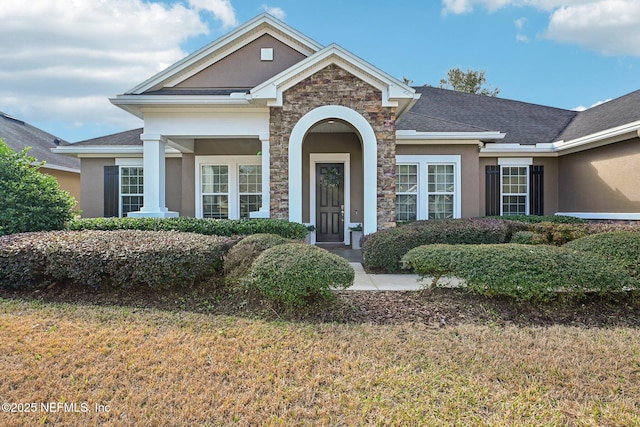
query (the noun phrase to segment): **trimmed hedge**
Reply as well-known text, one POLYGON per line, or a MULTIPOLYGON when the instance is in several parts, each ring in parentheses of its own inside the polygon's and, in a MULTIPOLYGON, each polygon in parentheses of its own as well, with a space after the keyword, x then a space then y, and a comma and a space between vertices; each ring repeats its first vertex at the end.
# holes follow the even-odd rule
POLYGON ((441 275, 452 275, 465 280, 469 291, 488 296, 506 296, 521 301, 549 301, 561 295, 567 299, 579 299, 589 292, 604 294, 637 287, 638 283, 620 264, 597 254, 559 247, 540 245, 503 244, 499 245, 427 245, 412 249, 403 258, 403 268, 413 268, 421 276, 435 276, 435 283, 441 275))
POLYGON ((353 284, 355 273, 353 269, 346 260, 323 249, 303 243, 286 243, 265 250, 253 263, 250 269, 248 277, 243 281, 248 288, 256 290, 269 300, 289 306, 301 306, 310 304, 319 300, 331 300, 335 298, 331 288, 347 288, 353 284))
POLYGON ((609 258, 614 261, 622 264, 630 273, 633 277, 640 278, 640 232, 619 231, 621 232, 613 232, 596 234, 575 240, 566 244, 565 247, 576 250, 598 254, 609 258))
POLYGON ((0 286, 11 287, 40 287, 59 282, 71 282, 95 287, 108 286, 126 288, 145 286, 152 288, 166 288, 189 285, 219 271, 223 265, 223 256, 234 241, 230 238, 175 232, 153 232, 130 230, 112 231, 90 231, 74 232, 64 231, 17 234, 0 238, 0 286))
POLYGON ((278 219, 243 219, 239 220, 217 219, 200 219, 188 217, 168 218, 87 218, 74 220, 69 223, 69 230, 134 230, 157 231, 175 231, 196 233, 206 235, 228 236, 257 234, 262 233, 275 234, 290 239, 303 240, 308 232, 305 225, 278 219))
POLYGON ((557 215, 511 215, 509 216, 492 216, 487 218, 499 219, 523 222, 525 223, 532 224, 544 222, 550 223, 563 224, 584 224, 589 222, 584 219, 576 217, 571 216, 557 215))
POLYGON ((290 241, 278 235, 270 234, 254 234, 244 238, 231 248, 224 258, 224 267, 225 279, 227 283, 236 283, 247 274, 254 260, 264 251, 269 248, 289 242, 290 241))
POLYGON ((362 249, 365 268, 372 271, 384 271, 394 273, 401 270, 400 260, 410 249, 427 244, 496 244, 509 242, 514 232, 526 229, 527 225, 519 222, 485 218, 474 218, 470 219, 433 220, 425 221, 418 221, 391 229, 383 230, 364 237, 362 249))

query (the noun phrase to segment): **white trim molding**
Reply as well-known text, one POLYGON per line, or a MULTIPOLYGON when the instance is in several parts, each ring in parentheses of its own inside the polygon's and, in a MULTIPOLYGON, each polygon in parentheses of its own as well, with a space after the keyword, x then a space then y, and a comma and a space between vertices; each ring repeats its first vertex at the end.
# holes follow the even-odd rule
POLYGON ((418 166, 418 185, 417 198, 418 202, 417 211, 417 220, 428 220, 428 192, 427 185, 428 165, 433 164, 455 164, 454 181, 454 199, 453 218, 461 218, 462 187, 461 189, 461 155, 396 155, 396 165, 401 164, 413 164, 418 166))
POLYGON ((413 130, 396 130, 396 139, 398 144, 430 144, 434 141, 447 141, 448 144, 455 140, 459 140, 461 144, 477 144, 483 141, 490 140, 496 140, 503 139, 506 135, 506 133, 489 131, 477 132, 420 132, 413 130))
POLYGON ((584 219, 595 220, 627 220, 640 221, 640 213, 609 213, 587 212, 556 212, 555 215, 570 216, 584 219))
POLYGON ((307 113, 297 122, 292 131, 289 142, 288 160, 289 196, 289 221, 302 223, 302 180, 303 176, 302 167, 302 148, 305 137, 309 129, 322 120, 336 119, 341 120, 354 127, 362 142, 363 158, 364 190, 364 219, 363 230, 365 235, 377 231, 377 141, 375 133, 368 121, 356 111, 343 106, 330 105, 319 107, 307 113))
MULTIPOLYGON (((240 219, 239 192, 239 184, 238 171, 239 165, 262 165, 262 160, 260 156, 254 155, 206 155, 204 156, 196 156, 195 161, 195 165, 196 169, 195 174, 196 214, 196 218, 202 218, 202 193, 201 170, 203 165, 219 165, 228 167, 228 215, 229 219, 240 219)), ((261 182, 263 199, 264 197, 264 190, 269 188, 269 183, 261 182)), ((261 212, 262 210, 256 212, 261 212)))
POLYGON ((529 166, 533 165, 533 158, 531 157, 524 158, 508 157, 499 157, 498 160, 498 165, 503 166, 529 166))
MULTIPOLYGON (((317 203, 316 196, 316 163, 340 163, 344 164, 344 203, 343 240, 345 245, 350 245, 350 234, 349 230, 351 205, 350 200, 351 188, 350 153, 310 153, 309 164, 309 169, 310 177, 309 186, 310 196, 309 200, 310 224, 317 227, 316 218, 317 211, 316 210, 317 203)), ((311 237, 311 244, 316 244, 316 232, 311 237)))

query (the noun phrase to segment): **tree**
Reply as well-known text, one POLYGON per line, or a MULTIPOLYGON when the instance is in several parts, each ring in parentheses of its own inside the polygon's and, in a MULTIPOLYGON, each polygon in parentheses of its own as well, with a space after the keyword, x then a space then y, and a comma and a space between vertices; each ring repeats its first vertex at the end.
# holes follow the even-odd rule
POLYGON ((483 87, 486 83, 485 71, 477 71, 469 69, 465 72, 458 68, 447 70, 447 79, 440 79, 440 88, 452 89, 458 91, 494 97, 498 95, 500 91, 500 88, 483 87))
POLYGON ((64 228, 66 222, 72 219, 75 200, 69 193, 60 189, 58 183, 54 177, 40 173, 37 169, 45 163, 38 163, 35 158, 28 155, 28 149, 17 152, 13 151, 0 137, 0 235, 32 231, 44 231, 64 228))

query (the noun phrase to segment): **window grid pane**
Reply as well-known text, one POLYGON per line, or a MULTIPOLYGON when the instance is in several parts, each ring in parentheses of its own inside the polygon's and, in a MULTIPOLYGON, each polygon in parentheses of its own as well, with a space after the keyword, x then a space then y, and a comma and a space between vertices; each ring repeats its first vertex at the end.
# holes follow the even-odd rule
POLYGON ((528 172, 528 166, 503 166, 501 171, 502 175, 502 214, 506 216, 513 215, 527 215, 528 172))
POLYGON ((143 167, 120 167, 120 208, 122 217, 126 217, 129 212, 139 211, 143 206, 144 183, 143 180, 143 167))
POLYGON ((203 218, 209 218, 224 219, 228 218, 228 195, 203 195, 203 218))
POLYGON ((417 193, 418 177, 418 172, 417 165, 413 164, 398 164, 396 167, 396 193, 417 193))
POLYGON ((239 165, 239 173, 238 177, 239 181, 239 194, 261 194, 262 190, 262 165, 239 165))
POLYGON ((203 165, 201 171, 202 199, 202 214, 203 218, 227 219, 229 215, 229 197, 228 193, 229 187, 229 175, 228 173, 229 169, 227 165, 203 165))
POLYGON ((242 195, 239 197, 240 201, 240 218, 249 218, 249 213, 259 211, 262 204, 262 195, 242 195))
POLYGON ((228 165, 204 165, 202 168, 202 194, 228 194, 228 165))
POLYGON ((455 175, 455 164, 428 164, 427 170, 428 219, 433 219, 454 218, 454 213, 455 175))
POLYGON ((417 220, 417 195, 396 195, 396 220, 399 222, 409 221, 413 221, 417 220))

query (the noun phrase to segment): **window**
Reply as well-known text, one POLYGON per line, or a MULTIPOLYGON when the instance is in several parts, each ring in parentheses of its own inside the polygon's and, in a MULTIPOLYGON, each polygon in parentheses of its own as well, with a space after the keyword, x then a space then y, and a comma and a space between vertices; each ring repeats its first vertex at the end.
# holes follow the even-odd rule
POLYGON ((227 165, 202 165, 202 218, 211 218, 224 219, 229 217, 229 187, 228 183, 229 177, 227 165))
POLYGON ((206 218, 229 219, 249 218, 251 212, 259 211, 262 205, 262 173, 261 158, 257 156, 200 156, 196 161, 199 166, 197 203, 196 204, 196 216, 206 218))
POLYGON ((249 213, 260 210, 262 202, 262 165, 239 165, 239 170, 238 174, 239 180, 239 187, 238 191, 239 195, 240 211, 240 218, 249 218, 249 213))
POLYGON ((396 218, 398 222, 413 221, 417 220, 418 192, 418 165, 414 164, 398 164, 396 167, 396 218))
POLYGON ((143 184, 143 167, 120 166, 120 217, 126 217, 129 212, 139 211, 143 204, 144 185, 143 184))
POLYGON ((454 173, 455 169, 455 164, 428 164, 427 184, 428 204, 428 219, 435 219, 454 218, 454 213, 455 179, 454 173))
POLYGON ((399 222, 430 219, 460 218, 460 156, 397 155, 396 160, 396 219, 399 222))
POLYGON ((528 189, 529 177, 529 165, 501 165, 501 215, 509 216, 510 215, 529 215, 528 189))

